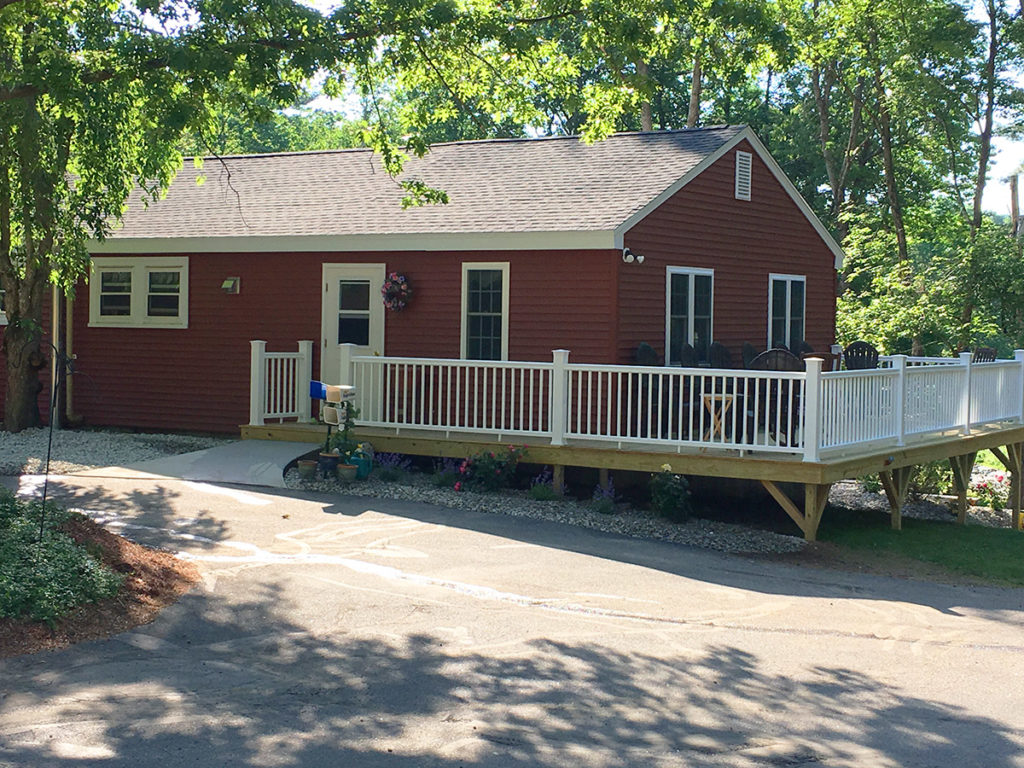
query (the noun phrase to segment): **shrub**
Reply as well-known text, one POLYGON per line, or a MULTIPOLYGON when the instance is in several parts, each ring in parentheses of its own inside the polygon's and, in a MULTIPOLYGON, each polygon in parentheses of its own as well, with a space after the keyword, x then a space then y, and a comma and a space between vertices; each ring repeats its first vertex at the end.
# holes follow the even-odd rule
POLYGON ((459 469, 460 478, 455 485, 455 490, 492 491, 511 486, 517 464, 526 454, 526 447, 510 446, 504 451, 487 451, 475 454, 462 462, 459 469))
POLYGON ((952 470, 947 460, 940 460, 919 465, 914 470, 909 482, 908 491, 912 498, 918 498, 930 494, 947 494, 953 485, 952 470))
MULTIPOLYGON (((530 497, 539 501, 555 501, 560 499, 560 495, 554 486, 553 474, 550 468, 545 466, 541 472, 531 479, 531 486, 529 490, 530 497)), ((564 495, 564 486, 562 491, 564 495)))
POLYGON ((650 483, 651 503, 654 510, 663 517, 675 522, 684 522, 691 515, 690 494, 687 480, 684 476, 672 473, 670 464, 662 465, 662 471, 652 476, 650 483))
POLYGON ((67 512, 51 504, 46 505, 46 517, 41 540, 39 534, 40 515, 43 511, 39 503, 20 500, 0 488, 0 617, 21 618, 47 622, 52 627, 59 618, 78 606, 112 596, 120 587, 123 577, 109 570, 84 547, 77 543, 60 528, 70 517, 67 512))
POLYGON ((434 485, 439 488, 452 488, 459 477, 459 468, 461 463, 458 459, 444 458, 442 459, 435 459, 433 463, 433 475, 431 480, 434 485))
POLYGON ((881 483, 877 475, 866 475, 858 478, 858 482, 862 490, 867 493, 880 493, 882 489, 881 483))
POLYGON ((381 481, 386 482, 393 482, 397 480, 404 474, 412 470, 412 462, 410 458, 404 454, 398 453, 379 453, 374 456, 378 466, 378 476, 381 481))
POLYGON ((1005 481, 1005 475, 999 474, 992 479, 983 479, 972 485, 971 489, 980 505, 989 507, 995 511, 1002 511, 1006 506, 1009 496, 1009 488, 1005 481))
POLYGON ((606 486, 602 486, 599 482, 595 487, 594 491, 592 495, 591 508, 595 511, 604 514, 612 514, 616 512, 615 501, 616 495, 613 480, 610 475, 606 486))

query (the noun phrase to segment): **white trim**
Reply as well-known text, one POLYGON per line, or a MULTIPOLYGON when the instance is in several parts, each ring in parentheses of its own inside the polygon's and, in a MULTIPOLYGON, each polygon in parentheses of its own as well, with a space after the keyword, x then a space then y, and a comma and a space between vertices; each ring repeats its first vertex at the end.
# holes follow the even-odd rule
POLYGON ((473 270, 502 270, 502 340, 501 361, 508 361, 510 285, 510 262, 462 262, 461 302, 460 313, 460 359, 467 359, 467 325, 466 321, 468 310, 468 271, 473 270))
MULTIPOLYGON (((670 361, 671 293, 671 276, 675 274, 683 274, 691 276, 707 276, 711 278, 711 297, 710 316, 711 326, 709 330, 708 346, 710 346, 714 338, 713 332, 714 324, 714 269, 674 266, 667 266, 665 284, 665 307, 664 362, 666 366, 673 365, 670 361)), ((694 332, 693 326, 695 299, 694 282, 691 278, 688 293, 689 338, 685 341, 693 346, 694 332)))
POLYGON ((844 254, 842 248, 821 222, 750 127, 748 126, 714 152, 707 156, 689 172, 674 183, 616 228, 615 233, 615 247, 621 249, 627 232, 672 196, 737 145, 744 140, 748 141, 756 153, 807 219, 834 256, 834 266, 837 271, 843 266, 844 254))
POLYGON ((89 327, 188 329, 189 299, 189 258, 184 256, 146 256, 136 258, 94 257, 91 262, 89 284, 89 327), (179 296, 179 314, 175 317, 152 317, 147 314, 148 274, 152 271, 180 271, 179 296), (107 271, 128 271, 131 275, 130 314, 126 316, 102 316, 99 311, 101 282, 100 273, 107 271))
POLYGON ((735 174, 734 195, 736 199, 744 201, 751 201, 752 179, 752 157, 751 153, 743 151, 736 151, 735 156, 735 174))
MULTIPOLYGON (((807 292, 807 284, 806 275, 774 273, 769 273, 768 280, 767 303, 767 349, 773 348, 772 335, 772 309, 773 305, 772 286, 774 280, 786 281, 786 298, 785 302, 786 316, 785 338, 783 342, 789 347, 791 327, 791 288, 793 282, 801 282, 804 286, 804 294, 803 298, 804 308, 803 320, 804 324, 804 337, 806 338, 807 325, 806 316, 807 292)), ((789 350, 795 354, 800 354, 794 350, 789 350)))
POLYGON ((337 235, 281 235, 212 237, 118 238, 116 232, 101 243, 92 240, 89 245, 90 252, 96 254, 276 252, 373 252, 416 251, 439 252, 495 250, 563 250, 620 248, 613 230, 580 231, 477 232, 337 235))

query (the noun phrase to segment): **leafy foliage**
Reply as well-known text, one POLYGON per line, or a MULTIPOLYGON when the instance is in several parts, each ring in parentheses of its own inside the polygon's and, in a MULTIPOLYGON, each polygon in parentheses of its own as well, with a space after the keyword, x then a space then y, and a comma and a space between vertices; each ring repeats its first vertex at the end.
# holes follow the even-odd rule
POLYGON ((82 546, 78 545, 60 528, 69 518, 68 513, 52 504, 47 505, 42 539, 39 535, 41 509, 39 503, 20 500, 5 490, 0 489, 0 617, 23 618, 54 624, 59 618, 78 606, 112 596, 121 587, 122 577, 106 568, 82 546))
POLYGON ((660 472, 652 475, 650 482, 651 505, 654 510, 667 519, 676 522, 685 522, 689 517, 692 511, 690 500, 690 492, 688 482, 684 476, 673 473, 667 464, 660 472))
POLYGON ((455 485, 455 490, 494 491, 511 486, 518 463, 526 454, 526 446, 521 447, 509 445, 505 451, 485 451, 475 454, 463 461, 459 468, 460 478, 455 485))

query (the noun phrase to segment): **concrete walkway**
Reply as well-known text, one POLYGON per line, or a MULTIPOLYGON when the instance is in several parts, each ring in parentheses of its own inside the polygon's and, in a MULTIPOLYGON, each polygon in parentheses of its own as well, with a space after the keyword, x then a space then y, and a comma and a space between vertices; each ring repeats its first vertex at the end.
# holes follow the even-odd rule
POLYGON ((319 444, 278 441, 246 440, 234 442, 211 448, 118 467, 109 467, 78 473, 82 476, 129 478, 141 479, 163 477, 202 482, 213 482, 281 488, 285 487, 283 474, 287 465, 302 455, 319 448, 319 444))

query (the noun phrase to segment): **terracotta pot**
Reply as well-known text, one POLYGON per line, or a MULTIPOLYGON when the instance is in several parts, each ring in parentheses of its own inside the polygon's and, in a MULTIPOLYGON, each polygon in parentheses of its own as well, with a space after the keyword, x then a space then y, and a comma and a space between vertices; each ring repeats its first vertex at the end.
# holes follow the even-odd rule
POLYGON ((297 462, 297 466, 300 476, 305 479, 312 479, 315 475, 318 462, 312 459, 301 459, 297 462))
POLYGON ((356 478, 358 470, 357 465, 347 464, 339 464, 336 469, 338 480, 346 484, 353 482, 356 478))

